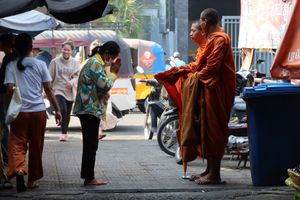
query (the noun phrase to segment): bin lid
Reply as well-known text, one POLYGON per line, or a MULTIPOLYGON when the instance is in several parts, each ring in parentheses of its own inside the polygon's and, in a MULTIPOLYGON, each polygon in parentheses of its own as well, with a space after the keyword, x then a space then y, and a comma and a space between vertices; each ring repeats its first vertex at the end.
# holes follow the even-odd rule
POLYGON ((242 95, 242 98, 246 101, 253 98, 268 96, 276 95, 295 94, 300 94, 300 85, 295 85, 288 83, 263 83, 265 84, 260 84, 254 87, 246 87, 242 95))

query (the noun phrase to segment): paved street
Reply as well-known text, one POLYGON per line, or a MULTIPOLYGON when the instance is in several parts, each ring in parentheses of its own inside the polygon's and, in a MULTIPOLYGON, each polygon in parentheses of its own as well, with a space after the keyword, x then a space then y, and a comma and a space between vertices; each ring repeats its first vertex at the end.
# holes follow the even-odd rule
MULTIPOLYGON (((144 140, 143 131, 143 122, 144 114, 138 113, 132 113, 123 118, 115 129, 107 132, 107 136, 104 140, 99 142, 99 148, 97 155, 95 171, 98 178, 102 178, 109 181, 109 185, 92 187, 84 187, 83 182, 80 178, 81 150, 82 150, 80 126, 77 118, 73 116, 71 122, 70 141, 64 143, 58 141, 60 131, 55 127, 53 118, 48 121, 48 129, 46 135, 43 161, 44 171, 44 177, 39 181, 40 187, 34 190, 30 190, 24 193, 16 193, 15 189, 0 191, 0 199, 116 199, 293 199, 293 190, 287 187, 252 187, 251 178, 248 162, 247 168, 240 169, 236 169, 237 164, 237 160, 230 160, 230 156, 225 156, 222 162, 222 177, 228 184, 215 186, 200 186, 190 181, 181 179, 182 171, 182 167, 175 163, 174 158, 167 155, 159 149, 156 139, 149 141, 144 140)), ((188 173, 193 174, 204 170, 205 163, 200 159, 190 163, 188 167, 188 173)))

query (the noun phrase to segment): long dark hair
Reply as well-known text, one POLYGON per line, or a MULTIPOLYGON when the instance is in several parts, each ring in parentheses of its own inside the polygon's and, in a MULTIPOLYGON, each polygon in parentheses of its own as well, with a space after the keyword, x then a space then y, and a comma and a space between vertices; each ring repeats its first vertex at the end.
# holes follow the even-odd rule
POLYGON ((109 41, 100 46, 97 46, 94 48, 93 49, 90 56, 93 56, 98 53, 101 55, 105 54, 106 53, 110 55, 118 55, 120 52, 120 48, 118 44, 116 42, 112 41, 109 41))
POLYGON ((14 35, 11 33, 7 33, 0 36, 0 43, 2 44, 2 48, 4 48, 0 50, 5 52, 5 54, 10 53, 12 52, 10 51, 14 51, 15 45, 15 35, 14 35))
POLYGON ((75 47, 74 46, 74 42, 70 40, 65 41, 62 45, 62 49, 65 45, 69 45, 71 47, 72 51, 73 51, 75 47))
POLYGON ((17 63, 17 66, 20 71, 24 71, 25 70, 25 66, 22 63, 24 57, 28 56, 32 50, 32 40, 31 36, 25 33, 20 33, 15 39, 15 45, 16 51, 19 57, 19 59, 17 63))

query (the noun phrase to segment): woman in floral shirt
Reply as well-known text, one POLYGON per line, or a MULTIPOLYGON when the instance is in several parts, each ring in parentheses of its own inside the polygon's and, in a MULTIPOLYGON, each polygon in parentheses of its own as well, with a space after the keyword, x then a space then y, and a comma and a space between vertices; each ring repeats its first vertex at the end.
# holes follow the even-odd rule
POLYGON ((95 185, 103 185, 108 182, 100 179, 95 179, 94 174, 95 158, 98 145, 98 133, 100 121, 105 115, 106 111, 107 103, 109 96, 109 90, 111 89, 116 78, 121 65, 121 61, 119 57, 120 48, 118 44, 112 41, 109 41, 100 46, 93 48, 92 56, 83 67, 80 73, 78 83, 77 93, 73 112, 79 117, 81 125, 83 138, 83 147, 81 171, 81 177, 84 181, 84 186, 95 185), (109 74, 104 69, 105 66, 111 66, 109 74))

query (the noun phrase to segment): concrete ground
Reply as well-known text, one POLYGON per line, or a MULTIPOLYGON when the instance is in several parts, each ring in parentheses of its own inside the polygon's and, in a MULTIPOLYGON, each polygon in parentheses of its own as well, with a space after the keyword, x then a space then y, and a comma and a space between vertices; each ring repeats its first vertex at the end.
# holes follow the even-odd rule
MULTIPOLYGON (((15 189, 0 190, 0 199, 117 199, 265 199, 293 199, 294 190, 286 186, 268 187, 256 187, 252 186, 250 170, 248 161, 246 168, 237 169, 237 160, 231 160, 231 156, 225 156, 222 162, 222 167, 221 171, 222 179, 227 182, 225 185, 214 185, 200 186, 188 180, 181 179, 182 173, 182 166, 175 163, 174 158, 162 152, 159 148, 156 140, 144 140, 143 131, 143 119, 144 115, 140 113, 131 113, 121 120, 116 128, 107 132, 107 137, 103 140, 99 142, 99 148, 97 154, 95 170, 96 177, 108 180, 109 184, 104 186, 86 187, 83 186, 83 181, 80 177, 80 171, 82 147, 81 135, 79 122, 76 117, 72 117, 70 128, 70 140, 67 142, 59 142, 58 139, 60 135, 59 129, 55 127, 53 118, 48 121, 43 158, 44 176, 39 182, 39 188, 22 193, 16 193, 15 189)), ((188 174, 194 174, 205 170, 205 161, 198 159, 188 164, 188 174)), ((14 184, 16 180, 11 180, 14 184)))

